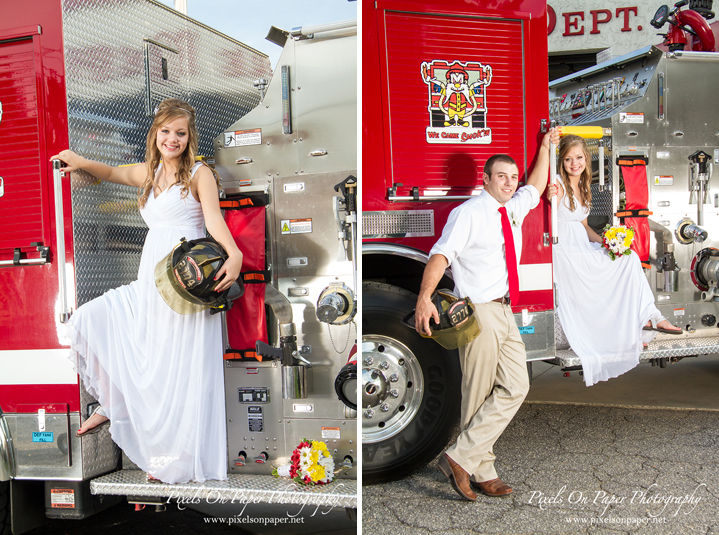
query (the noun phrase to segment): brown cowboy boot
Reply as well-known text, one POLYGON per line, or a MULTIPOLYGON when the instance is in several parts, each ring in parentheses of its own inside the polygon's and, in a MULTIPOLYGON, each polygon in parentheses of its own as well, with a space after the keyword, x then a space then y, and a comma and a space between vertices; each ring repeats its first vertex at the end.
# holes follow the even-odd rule
POLYGON ((440 459, 438 466, 443 475, 449 478, 452 485, 456 492, 466 499, 472 501, 476 501, 477 495, 472 489, 470 483, 469 475, 460 465, 455 462, 445 453, 440 459))
POLYGON ((479 490, 484 494, 491 497, 507 496, 513 492, 513 489, 498 478, 482 482, 471 482, 471 487, 479 490))

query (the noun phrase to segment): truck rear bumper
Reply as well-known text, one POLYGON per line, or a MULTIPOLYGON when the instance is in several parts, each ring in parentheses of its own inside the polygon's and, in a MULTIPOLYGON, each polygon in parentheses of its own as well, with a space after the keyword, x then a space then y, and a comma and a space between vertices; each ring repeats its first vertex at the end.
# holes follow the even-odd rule
MULTIPOLYGON (((655 359, 704 355, 719 353, 719 336, 690 338, 665 335, 666 337, 656 340, 649 344, 649 347, 640 354, 640 362, 649 361, 655 359), (676 339, 669 339, 670 336, 676 339)), ((556 351, 556 357, 549 362, 565 367, 581 366, 581 359, 570 349, 556 351)))
POLYGON ((324 506, 350 508, 357 508, 357 482, 353 479, 336 479, 330 484, 311 487, 301 486, 289 480, 262 475, 229 475, 226 481, 209 480, 202 483, 167 484, 158 482, 148 482, 145 472, 138 470, 122 470, 93 479, 90 486, 92 494, 179 499, 186 501, 193 500, 198 503, 205 500, 209 503, 235 503, 239 506, 249 503, 297 504, 312 506, 324 506))

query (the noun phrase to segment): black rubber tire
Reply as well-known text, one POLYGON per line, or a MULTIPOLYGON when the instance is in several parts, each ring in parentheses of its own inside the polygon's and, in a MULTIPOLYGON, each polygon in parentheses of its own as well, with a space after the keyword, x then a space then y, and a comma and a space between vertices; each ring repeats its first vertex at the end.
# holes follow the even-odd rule
POLYGON ((363 443, 362 469, 363 483, 370 484, 400 479, 425 466, 431 461, 447 446, 451 433, 459 419, 461 396, 458 386, 462 381, 457 351, 448 351, 434 341, 419 336, 415 331, 400 323, 401 319, 415 308, 417 296, 409 291, 390 285, 366 281, 362 286, 363 318, 363 337, 375 334, 389 337, 402 343, 411 351, 421 367, 424 381, 424 390, 419 408, 415 416, 401 431, 387 439, 373 443, 363 443))
POLYGON ((11 521, 10 498, 10 481, 0 482, 0 535, 10 535, 11 531, 11 521))

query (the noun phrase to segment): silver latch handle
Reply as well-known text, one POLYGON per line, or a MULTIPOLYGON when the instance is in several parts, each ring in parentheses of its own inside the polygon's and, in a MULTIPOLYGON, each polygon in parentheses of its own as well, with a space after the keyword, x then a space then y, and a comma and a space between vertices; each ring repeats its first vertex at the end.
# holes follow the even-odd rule
POLYGON ((314 157, 319 156, 323 156, 328 154, 329 153, 325 150, 318 150, 314 151, 310 151, 309 155, 314 157))
POLYGON ((241 158, 236 160, 236 164, 245 164, 252 163, 252 158, 241 158))

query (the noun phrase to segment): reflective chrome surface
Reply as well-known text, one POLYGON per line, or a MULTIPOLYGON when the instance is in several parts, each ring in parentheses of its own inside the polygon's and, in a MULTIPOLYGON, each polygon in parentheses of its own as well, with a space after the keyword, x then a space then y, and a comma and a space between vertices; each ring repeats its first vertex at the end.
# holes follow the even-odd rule
POLYGON ((370 334, 362 337, 362 352, 365 365, 362 370, 362 398, 361 402, 362 424, 362 441, 367 444, 385 440, 395 435, 411 423, 420 406, 424 390, 424 384, 421 366, 410 349, 400 342, 386 336, 370 334))
MULTIPOLYGON (((172 97, 185 99, 196 108, 200 136, 199 153, 209 156, 213 153, 212 140, 227 126, 259 104, 259 92, 254 88, 253 80, 269 76, 270 68, 267 56, 190 19, 159 3, 146 0, 130 0, 120 3, 110 0, 64 0, 62 4, 70 148, 83 156, 112 165, 130 164, 144 161, 146 138, 154 108, 163 98, 172 97)), ((137 209, 136 188, 98 182, 84 171, 72 173, 72 198, 77 300, 78 306, 113 288, 135 280, 146 229, 137 209)))
POLYGON ((15 473, 14 451, 12 445, 12 438, 6 421, 3 415, 0 412, 0 481, 8 481, 15 473))
MULTIPOLYGON (((617 156, 647 156, 648 209, 653 212, 650 219, 660 225, 652 225, 649 240, 651 269, 647 273, 659 311, 673 323, 708 340, 718 332, 715 326, 706 325, 702 319, 719 312, 719 303, 711 299, 702 301, 702 291, 692 279, 693 260, 702 248, 719 248, 719 176, 707 174, 700 177, 689 157, 701 150, 710 156, 709 171, 719 163, 719 109, 715 104, 715 89, 719 80, 719 54, 683 52, 666 54, 654 47, 648 47, 624 57, 553 82, 549 87, 559 98, 566 93, 563 104, 552 107, 552 116, 563 124, 611 127, 611 136, 604 139, 612 143, 607 151, 607 184, 612 190, 611 212, 593 204, 590 216, 614 213, 621 207, 620 190, 621 171, 616 163, 617 156), (588 85, 596 85, 615 80, 619 101, 598 99, 596 91, 586 110, 575 105, 588 85), (679 269, 667 276, 661 270, 661 259, 672 250, 679 269), (692 228, 700 212, 705 224, 692 228)), ((670 341, 671 355, 707 354, 715 351, 711 342, 697 346, 685 337, 670 341)), ((642 359, 665 357, 650 357, 644 351, 642 359)))

